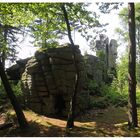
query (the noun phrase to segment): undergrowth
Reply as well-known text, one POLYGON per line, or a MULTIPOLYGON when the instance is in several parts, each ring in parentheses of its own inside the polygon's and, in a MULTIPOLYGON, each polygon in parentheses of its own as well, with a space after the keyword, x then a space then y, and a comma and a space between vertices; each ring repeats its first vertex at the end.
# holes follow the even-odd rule
MULTIPOLYGON (((91 95, 90 102, 90 106, 89 104, 90 108, 96 107, 94 108, 107 108, 108 106, 112 106, 112 105, 116 107, 120 106, 121 107, 127 106, 128 102, 128 85, 125 85, 123 89, 122 88, 120 93, 120 91, 119 84, 118 86, 117 81, 113 81, 112 84, 108 85, 102 82, 100 85, 95 84, 95 85, 92 85, 90 81, 90 87, 93 87, 89 89, 92 91, 90 91, 91 95)), ((140 89, 138 86, 136 92, 137 99, 136 97, 137 101, 137 107, 140 107, 140 89)), ((94 84, 94 82, 92 83, 94 84)))

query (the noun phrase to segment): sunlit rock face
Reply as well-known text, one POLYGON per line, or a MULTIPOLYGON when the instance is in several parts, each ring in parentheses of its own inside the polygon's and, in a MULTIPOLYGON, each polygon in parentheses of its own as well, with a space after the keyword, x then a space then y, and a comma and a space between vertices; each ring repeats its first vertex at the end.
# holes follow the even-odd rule
POLYGON ((116 66, 117 53, 117 49, 118 45, 117 46, 117 41, 113 39, 110 40, 109 49, 109 59, 108 57, 109 63, 109 68, 115 68, 116 66))
POLYGON ((114 76, 116 72, 115 73, 116 69, 116 65, 117 53, 117 46, 118 48, 117 41, 113 39, 112 38, 109 42, 109 38, 106 35, 102 34, 99 36, 99 40, 96 41, 96 45, 95 47, 97 51, 97 53, 100 53, 100 56, 102 56, 102 58, 100 57, 99 59, 101 60, 102 59, 102 62, 103 60, 106 66, 106 70, 108 75, 108 79, 110 76, 110 79, 113 79, 113 75, 114 76), (102 55, 101 54, 102 51, 102 55), (104 54, 104 58, 103 56, 104 54))
MULTIPOLYGON (((22 90, 25 96, 26 105, 34 111, 40 113, 40 114, 53 115, 55 114, 63 116, 67 115, 69 110, 70 105, 70 101, 72 96, 75 84, 75 78, 76 72, 75 67, 73 61, 73 53, 69 43, 68 45, 62 46, 59 48, 52 48, 45 51, 38 51, 34 54, 36 55, 30 59, 27 63, 25 67, 25 70, 21 76, 22 90)), ((85 66, 83 57, 80 52, 80 51, 77 45, 74 51, 75 51, 76 56, 76 64, 77 62, 80 77, 79 78, 78 91, 77 102, 77 106, 76 113, 80 112, 86 108, 87 108, 89 102, 88 101, 88 94, 86 88, 86 77, 85 66)))

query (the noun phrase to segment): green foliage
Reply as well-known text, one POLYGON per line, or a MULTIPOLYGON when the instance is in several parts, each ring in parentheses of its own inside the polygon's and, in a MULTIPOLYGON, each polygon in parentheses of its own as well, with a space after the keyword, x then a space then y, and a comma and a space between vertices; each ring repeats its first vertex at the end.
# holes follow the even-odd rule
POLYGON ((90 107, 105 108, 107 108, 109 106, 126 106, 127 104, 127 94, 122 94, 118 92, 115 85, 114 86, 114 82, 112 85, 108 85, 102 84, 100 87, 100 96, 93 96, 91 99, 90 107))
POLYGON ((120 58, 120 62, 117 65, 116 71, 117 73, 117 77, 113 79, 112 83, 110 84, 109 85, 102 82, 99 86, 96 86, 95 82, 90 82, 90 85, 91 89, 89 90, 96 90, 94 89, 98 88, 98 92, 93 95, 98 95, 97 97, 93 98, 91 102, 91 106, 95 107, 104 108, 108 107, 109 105, 120 106, 126 106, 128 101, 128 57, 127 53, 120 58))
POLYGON ((98 95, 96 96, 100 95, 100 88, 99 83, 95 82, 97 81, 91 80, 88 82, 88 88, 90 95, 98 95))
POLYGON ((15 84, 16 83, 11 83, 12 88, 14 92, 17 97, 20 96, 22 96, 23 95, 21 89, 21 85, 20 80, 19 82, 15 84))
POLYGON ((140 107, 140 89, 138 88, 137 87, 136 98, 137 106, 140 107))
POLYGON ((27 4, 25 3, 0 3, 0 14, 2 15, 1 18, 1 24, 3 25, 7 25, 15 27, 27 26, 34 18, 34 16, 27 8, 27 4), (28 15, 30 16, 27 16, 28 15))
POLYGON ((127 104, 128 99, 128 95, 127 94, 129 93, 125 92, 122 93, 118 91, 118 88, 117 85, 118 87, 117 83, 118 83, 117 79, 114 79, 114 80, 110 86, 109 88, 108 86, 108 91, 109 89, 107 96, 110 100, 111 98, 110 103, 115 105, 116 106, 126 106, 127 104))
MULTIPOLYGON (((18 96, 22 95, 21 87, 20 86, 20 82, 16 83, 15 84, 12 80, 10 83, 14 92, 16 96, 18 96)), ((2 81, 0 81, 0 96, 6 96, 5 89, 2 83, 2 81)))
POLYGON ((123 92, 128 93, 128 53, 127 53, 123 55, 120 60, 122 62, 118 63, 117 68, 117 82, 118 82, 117 86, 118 90, 120 93, 125 93, 123 92))
POLYGON ((140 82, 140 63, 137 62, 136 65, 136 77, 137 83, 139 86, 140 82))
POLYGON ((90 97, 90 103, 89 108, 97 108, 104 109, 108 107, 109 105, 108 99, 107 101, 105 97, 96 97, 92 96, 94 97, 90 97))
MULTIPOLYGON (((26 35, 26 33, 30 34, 34 39, 33 43, 34 43, 35 46, 39 46, 45 48, 45 47, 49 47, 53 42, 57 42, 60 39, 67 35, 67 30, 66 25, 64 20, 64 16, 62 11, 61 6, 64 3, 0 3, 0 10, 1 18, 0 16, 1 23, 0 23, 2 27, 0 32, 0 40, 2 48, 4 47, 4 54, 6 54, 5 59, 7 59, 9 55, 9 49, 11 44, 13 43, 12 47, 12 51, 15 52, 17 51, 14 48, 17 44, 18 39, 16 35, 20 32, 21 34, 26 35), (5 33, 5 28, 8 30, 6 39, 5 37, 4 39, 3 33, 4 31, 5 33)), ((100 24, 98 19, 99 17, 96 13, 88 10, 88 6, 91 4, 85 3, 66 3, 66 10, 67 10, 71 26, 71 30, 75 30, 81 33, 81 35, 85 37, 87 41, 91 39, 92 37, 93 36, 88 34, 89 29, 92 30, 101 30, 101 29, 104 25, 100 24)), ((12 57, 16 55, 16 54, 12 55, 11 53, 12 57)), ((0 50, 1 53, 3 51, 1 50, 0 50)))
POLYGON ((101 58, 99 59, 103 61, 104 59, 105 61, 105 54, 103 50, 100 50, 96 51, 96 53, 97 57, 101 58))
MULTIPOLYGON (((58 41, 58 39, 60 39, 64 37, 64 35, 67 35, 67 29, 64 18, 63 12, 61 8, 61 5, 64 4, 64 3, 29 3, 27 7, 36 17, 36 18, 34 21, 30 26, 31 32, 34 34, 32 35, 35 39, 35 42, 40 46, 45 43, 48 44, 49 42, 58 41)), ((89 29, 93 31, 96 27, 96 30, 100 30, 102 29, 97 27, 101 27, 105 26, 101 24, 98 19, 99 17, 96 13, 88 10, 88 6, 91 4, 83 3, 65 3, 66 10, 67 10, 68 15, 70 23, 71 29, 71 30, 75 30, 81 33, 82 36, 85 37, 87 41, 91 39, 93 35, 89 35, 88 30, 89 32, 89 29)))
POLYGON ((77 112, 76 110, 77 113, 84 112, 82 111, 90 107, 90 96, 87 96, 87 93, 85 92, 83 93, 79 96, 77 97, 76 108, 77 112), (81 95, 82 95, 82 96, 81 97, 81 95))
POLYGON ((19 80, 17 84, 17 81, 16 83, 12 81, 11 82, 11 86, 15 95, 16 96, 19 103, 20 103, 21 107, 25 107, 25 99, 23 93, 21 89, 21 83, 19 80))
MULTIPOLYGON (((90 106, 92 107, 103 108, 107 108, 109 106, 127 106, 128 100, 128 52, 127 52, 120 58, 120 62, 117 65, 117 76, 110 85, 103 83, 99 86, 97 86, 97 83, 93 81, 93 82, 91 81, 89 85, 90 89, 94 91, 97 87, 98 88, 98 92, 96 91, 98 93, 94 93, 94 95, 91 99, 90 106)), ((139 108, 140 104, 140 85, 138 81, 137 86, 137 95, 136 93, 137 99, 137 105, 139 108)), ((140 76, 137 76, 137 80, 139 77, 140 76)))
MULTIPOLYGON (((115 30, 118 35, 119 35, 119 39, 118 39, 121 45, 122 43, 124 46, 124 43, 128 42, 128 25, 127 27, 128 23, 128 8, 126 7, 122 9, 119 14, 120 24, 121 26, 115 30)), ((136 31, 136 48, 137 46, 136 50, 137 48, 136 54, 137 52, 137 56, 140 56, 140 11, 139 13, 140 8, 140 4, 138 3, 136 3, 135 6, 135 15, 136 31)), ((139 57, 137 57, 137 61, 139 61, 139 59, 138 59, 139 57)), ((128 45, 127 43, 126 45, 128 45)))
POLYGON ((10 59, 11 61, 15 61, 13 60, 16 59, 16 52, 17 54, 15 47, 19 45, 17 44, 19 40, 17 34, 24 37, 25 35, 25 28, 34 20, 34 16, 30 11, 26 9, 26 4, 21 3, 0 3, 0 28, 1 26, 0 31, 0 53, 3 64, 6 61, 4 60, 10 59), (29 15, 31 16, 26 16, 29 15))
POLYGON ((53 43, 46 44, 46 47, 42 47, 37 50, 39 52, 44 52, 48 50, 50 48, 58 48, 59 46, 58 42, 51 42, 53 43))
MULTIPOLYGON (((13 82, 11 82, 12 90, 13 88, 14 93, 19 100, 21 101, 21 97, 23 99, 23 96, 20 85, 20 82, 16 83, 16 84, 13 82)), ((1 81, 0 82, 0 103, 6 103, 8 99, 7 96, 6 92, 5 91, 4 87, 1 81)), ((23 101, 24 100, 22 100, 22 101, 23 101)))

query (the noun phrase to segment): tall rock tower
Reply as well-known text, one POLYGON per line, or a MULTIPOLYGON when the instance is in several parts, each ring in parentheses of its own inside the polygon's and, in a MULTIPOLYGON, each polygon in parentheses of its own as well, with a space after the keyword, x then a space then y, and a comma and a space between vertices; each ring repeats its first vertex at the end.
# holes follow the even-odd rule
POLYGON ((117 41, 113 39, 112 38, 109 42, 109 38, 106 35, 102 34, 99 36, 99 40, 96 40, 96 47, 95 45, 97 56, 105 63, 106 69, 106 71, 109 79, 110 77, 111 79, 115 76, 116 72, 116 67, 117 51, 117 41))

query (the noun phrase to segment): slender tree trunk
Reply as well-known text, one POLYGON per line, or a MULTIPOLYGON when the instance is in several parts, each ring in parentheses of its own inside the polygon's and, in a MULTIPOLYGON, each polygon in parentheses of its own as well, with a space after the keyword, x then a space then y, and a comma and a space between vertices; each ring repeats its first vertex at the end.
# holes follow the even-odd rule
POLYGON ((4 36, 4 44, 5 48, 2 52, 1 59, 2 65, 3 63, 3 67, 5 70, 5 64, 6 56, 6 52, 5 52, 7 45, 7 36, 8 30, 6 26, 3 30, 4 36))
POLYGON ((0 47, 3 47, 4 45, 4 49, 2 49, 2 51, 0 53, 0 59, 2 63, 4 68, 5 68, 5 59, 6 55, 5 52, 6 48, 7 36, 7 28, 2 28, 1 26, 0 30, 1 36, 1 43, 2 45, 0 47))
POLYGON ((69 39, 72 47, 73 55, 73 62, 75 66, 76 71, 75 78, 75 86, 73 91, 72 98, 70 104, 70 108, 68 116, 67 125, 67 126, 65 127, 70 128, 74 127, 75 111, 76 105, 76 97, 78 90, 79 74, 78 66, 77 65, 76 61, 75 46, 71 36, 71 31, 69 21, 67 12, 65 8, 65 7, 64 3, 62 6, 61 4, 61 8, 63 12, 65 21, 67 26, 68 36, 69 39))
POLYGON ((11 102, 11 104, 12 104, 17 116, 18 121, 21 128, 23 129, 28 127, 28 124, 23 113, 19 103, 18 102, 15 95, 14 94, 12 89, 10 85, 6 75, 4 69, 2 62, 0 60, 0 76, 4 86, 6 92, 11 102))
POLYGON ((138 29, 137 40, 138 48, 137 46, 138 50, 137 48, 138 54, 137 52, 138 58, 138 65, 140 62, 140 29, 139 25, 140 27, 139 23, 137 29, 138 27, 137 31, 138 29))
POLYGON ((129 33, 129 41, 130 39, 129 44, 130 42, 129 47, 129 63, 128 68, 129 66, 128 70, 129 74, 129 93, 128 106, 129 110, 128 112, 129 117, 129 121, 128 123, 130 128, 135 127, 139 126, 138 125, 137 115, 136 98, 136 48, 135 31, 135 7, 134 3, 129 3, 128 6, 129 15, 128 16, 129 33))

